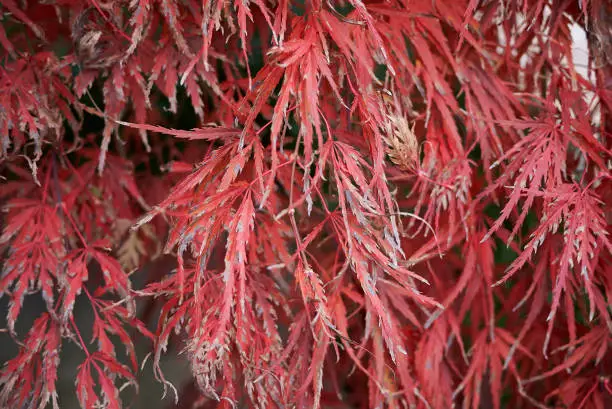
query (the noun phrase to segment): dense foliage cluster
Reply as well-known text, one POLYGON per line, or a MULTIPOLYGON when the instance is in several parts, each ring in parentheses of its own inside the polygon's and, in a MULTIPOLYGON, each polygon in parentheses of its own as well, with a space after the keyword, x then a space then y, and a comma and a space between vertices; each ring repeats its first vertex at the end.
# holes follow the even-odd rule
POLYGON ((2 342, 17 342, 20 351, 0 371, 1 408, 61 408, 56 384, 62 368, 61 349, 76 344, 83 354, 73 388, 83 409, 119 409, 136 388, 138 371, 153 370, 163 391, 198 407, 247 408, 556 408, 601 409, 612 407, 612 206, 612 4, 605 0, 202 0, 0 0, 0 108, 2 232, 0 238, 0 294, 6 305, 6 327, 2 342), (188 397, 165 376, 158 362, 168 348, 185 352, 199 393, 188 397), (582 27, 587 34, 588 67, 575 66, 571 27, 582 27), (45 311, 22 332, 16 325, 33 299, 44 299, 45 311), (173 269, 152 269, 165 252, 177 260, 173 269), (148 339, 152 357, 137 356, 133 343, 148 339), (76 309, 91 310, 91 321, 75 321, 76 309), (148 271, 146 283, 136 286, 133 275, 148 271))

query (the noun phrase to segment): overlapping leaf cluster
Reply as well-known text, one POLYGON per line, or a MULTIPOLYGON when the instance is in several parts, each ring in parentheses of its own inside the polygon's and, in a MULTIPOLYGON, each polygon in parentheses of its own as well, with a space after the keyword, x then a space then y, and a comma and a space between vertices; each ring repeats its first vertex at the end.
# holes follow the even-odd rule
POLYGON ((373 1, 70 0, 27 1, 1 0, 0 114, 3 217, 0 292, 8 301, 7 332, 23 346, 0 374, 0 404, 9 407, 60 407, 56 386, 62 344, 75 343, 84 352, 74 389, 83 408, 121 408, 125 381, 135 386, 138 363, 133 344, 138 331, 153 340, 153 370, 165 389, 184 399, 161 369, 160 360, 169 347, 185 351, 200 395, 194 403, 208 407, 312 408, 327 407, 495 408, 566 407, 601 409, 611 404, 612 281, 611 204, 612 122, 612 6, 603 0, 437 1, 405 0, 373 1), (133 288, 130 275, 163 252, 176 256, 176 269, 149 276, 145 288, 133 288), (47 311, 22 335, 15 325, 32 294, 42 295, 47 311), (587 32, 588 70, 575 66, 572 26, 587 32), (190 131, 179 118, 191 109, 199 125, 190 131), (75 308, 92 311, 88 324, 75 321, 75 308), (154 334, 147 329, 148 312, 159 311, 154 334), (126 361, 117 353, 111 335, 127 347, 126 361), (139 300, 149 304, 142 314, 135 307, 139 300), (89 345, 81 334, 87 332, 97 344, 89 345))

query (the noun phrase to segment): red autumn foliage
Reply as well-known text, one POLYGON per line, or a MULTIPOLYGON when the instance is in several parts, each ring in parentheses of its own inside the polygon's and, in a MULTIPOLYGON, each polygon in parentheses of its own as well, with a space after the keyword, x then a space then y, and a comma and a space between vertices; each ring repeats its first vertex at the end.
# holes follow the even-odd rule
POLYGON ((139 371, 153 371, 161 389, 175 396, 180 407, 489 409, 514 408, 612 408, 612 139, 612 3, 605 0, 437 1, 415 0, 360 1, 26 0, 0 0, 0 107, 2 232, 0 238, 0 293, 6 328, 1 342, 19 347, 0 372, 0 408, 63 408, 57 386, 62 369, 61 351, 71 345, 81 352, 73 390, 83 409, 128 407, 138 390, 139 371), (194 387, 173 384, 159 365, 164 355, 182 351, 190 364, 194 387), (571 28, 586 31, 587 67, 577 66, 571 28), (29 322, 28 307, 39 296, 45 310, 29 322), (146 345, 152 358, 138 355, 136 345, 146 345), (89 313, 87 320, 76 318, 76 310, 89 313), (177 259, 173 269, 162 253, 177 259))

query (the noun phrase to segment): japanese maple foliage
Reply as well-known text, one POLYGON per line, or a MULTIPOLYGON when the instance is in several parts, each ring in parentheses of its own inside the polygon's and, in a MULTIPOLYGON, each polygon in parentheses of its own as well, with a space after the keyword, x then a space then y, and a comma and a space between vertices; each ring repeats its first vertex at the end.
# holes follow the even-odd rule
POLYGON ((6 325, 1 342, 19 347, 0 372, 0 408, 64 408, 57 386, 62 373, 61 350, 71 345, 81 351, 73 392, 84 409, 129 407, 138 394, 138 373, 151 370, 170 399, 159 407, 290 408, 556 408, 601 409, 612 407, 612 134, 612 3, 605 0, 438 1, 418 0, 243 0, 0 0, 0 110, 2 231, 0 237, 0 286, 6 325), (161 367, 163 355, 180 353, 190 363, 194 387, 176 384, 161 367), (587 33, 588 67, 576 67, 571 29, 579 27, 587 33), (27 311, 38 296, 45 310, 33 319, 27 311))

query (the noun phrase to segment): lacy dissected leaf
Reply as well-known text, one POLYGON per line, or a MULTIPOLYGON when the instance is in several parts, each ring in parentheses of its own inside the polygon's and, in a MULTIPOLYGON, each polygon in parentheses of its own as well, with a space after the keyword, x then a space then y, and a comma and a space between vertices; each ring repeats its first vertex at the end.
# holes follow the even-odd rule
MULTIPOLYGON (((550 195, 536 192, 535 196, 543 196, 547 203, 540 226, 531 235, 531 239, 519 257, 511 264, 502 281, 507 280, 526 264, 536 252, 538 248, 549 235, 554 235, 562 227, 561 253, 555 262, 551 276, 554 284, 551 309, 548 319, 550 323, 548 333, 552 330, 552 326, 563 291, 575 292, 576 280, 580 280, 589 298, 591 304, 589 315, 591 321, 599 304, 598 298, 603 296, 596 287, 594 283, 600 281, 595 274, 595 264, 600 252, 612 253, 612 247, 608 237, 607 223, 600 208, 600 202, 589 189, 583 189, 576 185, 570 184, 563 184, 550 195)), ((600 311, 607 320, 609 312, 605 310, 600 311)))
POLYGON ((153 372, 166 390, 173 389, 181 407, 333 408, 356 407, 419 409, 565 407, 601 409, 611 406, 610 357, 612 254, 610 245, 612 77, 612 7, 604 0, 556 1, 434 1, 404 0, 294 1, 60 0, 30 1, 0 0, 0 143, 0 199, 3 210, 0 238, 0 294, 6 303, 7 334, 23 343, 0 375, 0 407, 59 407, 59 350, 67 341, 81 349, 75 391, 83 408, 126 408, 135 383, 141 335, 153 342, 153 372), (164 355, 178 354, 192 369, 181 386, 162 372, 164 355), (45 310, 22 341, 19 335, 39 297, 45 310))
POLYGON ((0 290, 2 295, 8 294, 11 298, 11 304, 7 316, 10 331, 13 331, 15 323, 22 308, 25 295, 34 290, 41 291, 49 311, 53 311, 59 277, 58 268, 66 250, 62 242, 62 225, 60 217, 56 209, 38 200, 20 199, 14 199, 6 206, 10 216, 0 238, 0 244, 7 253, 3 263, 0 290))
POLYGON ((7 407, 20 407, 30 404, 45 407, 50 401, 54 409, 60 408, 56 386, 58 375, 59 357, 61 345, 61 339, 60 328, 50 315, 45 313, 36 319, 16 357, 6 362, 0 374, 0 384, 2 388, 0 395, 0 402, 7 407))
POLYGON ((95 352, 87 356, 89 357, 79 366, 75 382, 77 395, 79 402, 84 409, 92 409, 99 405, 111 409, 120 409, 122 406, 119 396, 119 388, 116 383, 116 379, 123 380, 129 384, 135 385, 135 378, 128 368, 121 364, 112 357, 102 352, 95 352))

